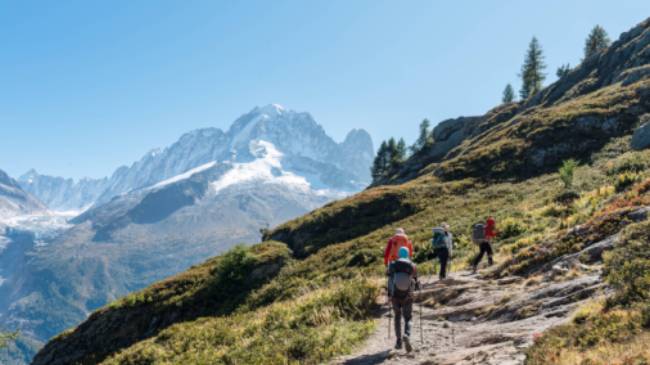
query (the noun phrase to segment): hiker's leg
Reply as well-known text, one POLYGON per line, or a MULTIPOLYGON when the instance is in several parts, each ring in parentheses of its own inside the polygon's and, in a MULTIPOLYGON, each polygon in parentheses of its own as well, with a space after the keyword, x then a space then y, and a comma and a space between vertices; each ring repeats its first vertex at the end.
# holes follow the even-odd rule
POLYGON ((483 243, 482 242, 479 246, 480 250, 479 254, 476 256, 472 264, 474 268, 477 268, 485 252, 483 243))
POLYGON ((447 265, 449 257, 449 253, 447 249, 441 249, 441 252, 439 257, 440 259, 441 268, 440 269, 439 278, 442 279, 446 278, 447 265))
POLYGON ((394 327, 396 338, 399 339, 401 338, 401 318, 402 306, 400 302, 397 298, 393 298, 393 305, 394 323, 394 327))
POLYGON ((493 264, 493 253, 490 240, 486 244, 486 251, 488 258, 488 264, 491 265, 493 264))
POLYGON ((412 314, 413 298, 408 298, 410 299, 405 300, 403 307, 402 305, 402 310, 405 322, 404 334, 410 337, 411 333, 411 324, 412 314))

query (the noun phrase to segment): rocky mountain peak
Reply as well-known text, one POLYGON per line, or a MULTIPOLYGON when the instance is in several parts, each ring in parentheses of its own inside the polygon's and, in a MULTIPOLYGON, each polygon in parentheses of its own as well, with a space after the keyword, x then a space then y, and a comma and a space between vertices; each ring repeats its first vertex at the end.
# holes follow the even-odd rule
POLYGON ((331 188, 335 190, 353 191, 364 188, 370 181, 368 171, 373 155, 372 141, 368 133, 362 130, 352 130, 342 144, 336 143, 314 119, 309 113, 290 110, 278 104, 269 104, 264 106, 257 106, 235 120, 227 132, 215 127, 197 129, 184 134, 173 144, 163 149, 153 149, 132 164, 119 167, 110 178, 78 181, 41 175, 31 170, 20 178, 23 187, 41 199, 54 209, 80 209, 107 202, 117 195, 152 185, 213 161, 222 162, 249 162, 257 157, 249 151, 251 141, 267 141, 282 153, 289 169, 299 174, 309 174, 315 184, 322 188, 331 188))

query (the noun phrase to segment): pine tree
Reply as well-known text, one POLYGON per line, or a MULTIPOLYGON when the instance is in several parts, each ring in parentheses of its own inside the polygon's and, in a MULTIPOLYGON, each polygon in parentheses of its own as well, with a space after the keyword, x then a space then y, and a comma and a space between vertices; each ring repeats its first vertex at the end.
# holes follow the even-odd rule
POLYGON ((542 49, 536 37, 533 37, 529 45, 526 55, 524 63, 522 66, 520 76, 522 79, 522 87, 520 90, 520 95, 523 101, 524 100, 541 90, 545 76, 545 75, 542 71, 547 67, 544 63, 544 58, 542 49))
POLYGON ((424 119, 420 124, 419 128, 420 132, 419 136, 415 143, 410 147, 411 153, 416 153, 429 146, 433 143, 433 139, 429 130, 430 125, 430 121, 428 119, 424 119))
POLYGON ((562 78, 566 76, 570 72, 571 68, 569 63, 562 65, 556 70, 556 74, 558 78, 562 78))
POLYGON ((396 158, 397 152, 397 143, 395 139, 396 138, 391 137, 388 141, 387 146, 387 151, 386 156, 388 164, 388 169, 390 170, 398 163, 396 158))
POLYGON ((389 169, 390 173, 395 173, 400 167, 406 158, 406 144, 403 138, 400 138, 398 142, 393 138, 391 138, 388 143, 389 157, 389 169))
POLYGON ((586 59, 601 51, 609 46, 610 40, 607 33, 604 28, 597 24, 591 31, 587 38, 585 42, 584 51, 584 58, 586 59))
POLYGON ((384 177, 387 173, 387 164, 388 166, 387 153, 388 147, 386 141, 383 141, 380 146, 373 162, 373 165, 371 169, 371 173, 373 181, 377 181, 384 177))
POLYGON ((405 140, 402 138, 400 138, 397 144, 396 149, 396 153, 395 157, 397 161, 402 162, 406 159, 407 155, 407 150, 405 140))
POLYGON ((513 102, 514 100, 514 92, 513 88, 510 83, 508 83, 505 88, 503 92, 502 101, 504 104, 513 102))

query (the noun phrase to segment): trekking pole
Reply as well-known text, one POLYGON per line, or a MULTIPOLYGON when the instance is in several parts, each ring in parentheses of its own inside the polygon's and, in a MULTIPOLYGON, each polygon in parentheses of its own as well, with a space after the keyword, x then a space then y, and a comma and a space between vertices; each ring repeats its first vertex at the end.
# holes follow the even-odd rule
POLYGON ((423 298, 421 293, 421 289, 419 286, 418 289, 420 298, 420 302, 418 303, 419 307, 419 315, 420 335, 420 341, 422 347, 424 343, 423 340, 423 335, 422 316, 422 302, 423 298))
POLYGON ((388 311, 388 338, 389 340, 391 337, 392 311, 390 297, 390 283, 391 282, 387 281, 387 298, 386 296, 388 311))
MULTIPOLYGON (((390 300, 387 301, 388 307, 388 312, 389 310, 388 317, 388 338, 390 341, 391 337, 391 333, 392 317, 392 309, 390 305, 390 300)), ((390 299, 389 297, 388 299, 390 299)))

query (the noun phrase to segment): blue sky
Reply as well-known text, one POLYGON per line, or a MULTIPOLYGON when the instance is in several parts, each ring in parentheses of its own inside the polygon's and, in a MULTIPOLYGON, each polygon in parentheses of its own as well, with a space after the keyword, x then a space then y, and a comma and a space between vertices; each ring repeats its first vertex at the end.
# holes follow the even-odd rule
POLYGON ((117 166, 131 163, 152 148, 172 144, 183 132, 212 125, 226 129, 233 120, 256 105, 278 103, 295 110, 310 112, 334 139, 341 140, 351 127, 366 128, 376 142, 391 136, 403 137, 409 142, 415 138, 419 122, 426 117, 435 122, 452 117, 482 113, 498 103, 506 82, 519 87, 517 76, 529 39, 537 35, 546 54, 548 83, 554 79, 555 70, 561 63, 579 63, 585 37, 593 25, 602 24, 613 39, 650 15, 650 1, 624 1, 382 1, 378 0, 176 1, 155 0, 61 1, 0 0, 0 167, 16 177, 34 166, 41 173, 72 177, 109 175, 117 166))

